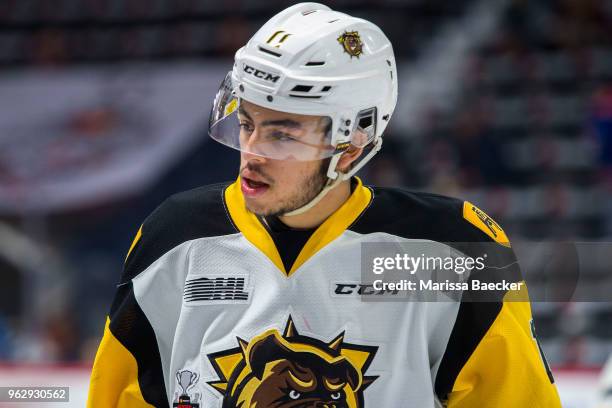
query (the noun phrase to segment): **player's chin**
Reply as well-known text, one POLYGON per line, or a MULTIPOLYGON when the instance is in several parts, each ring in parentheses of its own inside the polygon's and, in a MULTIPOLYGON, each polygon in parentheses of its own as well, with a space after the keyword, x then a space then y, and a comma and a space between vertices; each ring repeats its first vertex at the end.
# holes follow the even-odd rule
POLYGON ((272 201, 268 202, 264 197, 253 198, 245 197, 245 204, 247 209, 251 212, 257 215, 262 216, 268 216, 274 213, 273 203, 272 201))

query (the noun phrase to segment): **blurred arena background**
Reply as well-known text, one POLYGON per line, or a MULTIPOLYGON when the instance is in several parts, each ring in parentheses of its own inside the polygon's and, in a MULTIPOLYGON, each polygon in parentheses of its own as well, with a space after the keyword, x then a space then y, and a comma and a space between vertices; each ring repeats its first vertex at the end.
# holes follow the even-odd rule
MULTIPOLYGON (((169 194, 201 185, 236 178, 238 154, 206 138, 208 115, 215 91, 231 65, 233 54, 269 17, 292 3, 284 1, 230 0, 3 0, 0 9, 0 361, 0 385, 71 385, 71 406, 84 406, 90 369, 126 251, 142 220, 169 194)), ((407 187, 470 199, 498 220, 513 241, 610 241, 612 234, 612 1, 592 0, 349 0, 325 3, 333 8, 370 19, 382 28, 395 46, 401 97, 381 152, 361 174, 367 183, 407 187)), ((565 407, 596 407, 601 396, 600 371, 612 351, 612 302, 534 302, 533 309, 540 340, 554 372, 565 407)), ((586 276, 612 276, 610 263, 597 261, 580 273, 586 276)))

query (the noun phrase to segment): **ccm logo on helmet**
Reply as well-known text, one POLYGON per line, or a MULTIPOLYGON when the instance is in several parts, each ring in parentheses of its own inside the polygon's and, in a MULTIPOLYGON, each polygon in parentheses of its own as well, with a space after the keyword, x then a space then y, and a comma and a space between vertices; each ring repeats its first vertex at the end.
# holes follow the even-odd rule
POLYGON ((243 70, 247 73, 263 80, 273 82, 271 83, 276 83, 280 77, 280 75, 274 75, 270 73, 263 71, 260 70, 246 64, 244 64, 243 70))

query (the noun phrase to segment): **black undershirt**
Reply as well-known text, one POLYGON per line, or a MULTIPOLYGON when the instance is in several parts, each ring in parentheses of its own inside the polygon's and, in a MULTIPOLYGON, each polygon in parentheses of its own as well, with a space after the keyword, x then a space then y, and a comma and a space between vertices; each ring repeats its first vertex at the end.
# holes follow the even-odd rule
MULTIPOLYGON (((283 223, 277 216, 265 217, 265 222, 262 220, 263 225, 267 226, 267 229, 274 242, 282 260, 286 272, 288 273, 303 247, 317 228, 303 229, 292 228, 283 223)), ((350 185, 352 193, 357 185, 356 179, 352 177, 350 185)))
POLYGON ((286 272, 288 273, 300 252, 316 228, 306 229, 295 229, 286 225, 276 216, 266 218, 267 228, 277 248, 282 260, 286 272))

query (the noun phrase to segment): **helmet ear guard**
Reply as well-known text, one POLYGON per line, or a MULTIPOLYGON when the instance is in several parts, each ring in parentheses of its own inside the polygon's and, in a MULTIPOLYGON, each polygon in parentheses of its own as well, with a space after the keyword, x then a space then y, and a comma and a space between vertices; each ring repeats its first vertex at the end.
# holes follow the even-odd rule
POLYGON ((377 107, 372 107, 359 111, 354 121, 346 121, 345 124, 348 122, 353 123, 353 128, 348 135, 345 140, 336 144, 336 149, 328 167, 327 176, 333 180, 340 176, 343 181, 353 176, 359 170, 379 151, 382 146, 382 137, 376 135, 377 115, 377 107), (336 170, 339 161, 342 156, 351 146, 362 149, 364 149, 365 154, 362 154, 351 166, 348 172, 342 173, 336 170))
POLYGON ((355 122, 355 127, 351 135, 351 143, 358 147, 364 147, 371 143, 376 137, 377 113, 377 108, 375 107, 364 109, 358 113, 355 122))
POLYGON ((370 160, 374 157, 382 147, 383 140, 380 136, 372 142, 363 148, 365 153, 363 153, 352 165, 350 169, 347 173, 342 173, 342 177, 344 180, 348 179, 354 175, 370 160))

